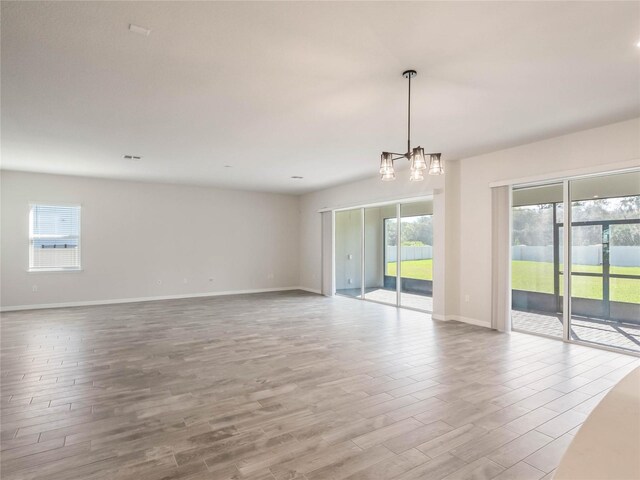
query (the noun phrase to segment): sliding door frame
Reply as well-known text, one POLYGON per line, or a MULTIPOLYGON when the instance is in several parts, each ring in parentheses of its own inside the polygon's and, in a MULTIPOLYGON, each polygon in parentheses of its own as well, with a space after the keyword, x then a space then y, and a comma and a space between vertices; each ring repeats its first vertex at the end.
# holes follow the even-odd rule
MULTIPOLYGON (((561 178, 553 178, 532 182, 513 183, 509 185, 512 199, 515 188, 543 186, 562 182, 563 190, 563 218, 562 222, 563 232, 562 236, 563 258, 562 278, 563 286, 562 311, 562 338, 546 334, 526 331, 513 328, 513 320, 511 314, 509 320, 513 331, 559 340, 568 343, 576 344, 613 352, 628 354, 634 356, 640 356, 638 352, 577 340, 571 338, 570 325, 572 314, 572 294, 571 290, 572 278, 572 226, 572 214, 571 185, 573 181, 589 178, 600 177, 619 174, 640 172, 640 168, 635 167, 624 169, 591 173, 580 175, 568 176, 561 178)), ((558 203, 554 203, 553 209, 554 227, 555 232, 559 226, 555 224, 558 203)), ((629 222, 611 220, 605 223, 620 224, 629 222)), ((554 241, 560 240, 560 236, 554 233, 554 241)), ((603 222, 579 222, 589 224, 599 224, 603 222)), ((510 253, 508 262, 512 262, 512 254, 510 253)), ((513 216, 513 212, 511 207, 509 215, 513 216)), ((554 284, 557 282, 554 270, 554 284)), ((514 245, 510 245, 511 252, 514 245)))
POLYGON ((567 342, 571 340, 570 335, 570 326, 572 298, 571 285, 571 269, 572 261, 571 257, 572 249, 572 226, 571 222, 572 218, 571 206, 570 179, 563 179, 563 222, 565 226, 563 229, 563 319, 563 341, 567 342))
MULTIPOLYGON (((332 209, 334 266, 333 264, 333 289, 334 295, 342 296, 353 299, 366 301, 389 306, 393 306, 423 313, 433 314, 432 311, 401 305, 401 290, 402 286, 401 277, 401 225, 401 209, 402 205, 429 201, 433 202, 434 198, 432 194, 423 196, 368 204, 341 208, 332 209), (396 256, 396 302, 393 304, 366 298, 366 287, 365 276, 366 272, 365 239, 365 212, 367 208, 383 207, 386 206, 395 206, 396 213, 395 217, 387 217, 387 219, 396 218, 396 233, 397 237, 396 244, 397 251, 396 256), (336 212, 347 211, 353 211, 360 210, 360 237, 361 259, 360 278, 361 282, 360 297, 353 297, 338 293, 336 289, 335 246, 335 235, 336 229, 335 224, 336 212)), ((383 277, 386 272, 385 268, 386 244, 384 220, 383 218, 383 277)))
POLYGON ((401 300, 401 294, 402 282, 401 278, 402 262, 402 231, 401 208, 401 203, 397 203, 396 206, 396 303, 397 307, 402 307, 401 300))
POLYGON ((361 299, 365 299, 365 266, 366 262, 365 249, 365 208, 361 206, 360 210, 361 224, 360 238, 361 252, 361 270, 360 274, 361 280, 361 299))

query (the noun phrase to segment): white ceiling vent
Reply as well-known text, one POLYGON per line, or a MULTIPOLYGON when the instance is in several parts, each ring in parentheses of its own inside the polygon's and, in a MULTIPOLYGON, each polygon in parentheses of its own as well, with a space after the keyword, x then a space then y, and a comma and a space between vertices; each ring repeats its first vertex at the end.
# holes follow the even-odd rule
POLYGON ((129 25, 129 30, 133 33, 140 34, 138 35, 148 36, 151 32, 151 30, 147 28, 138 25, 132 24, 129 25))
POLYGON ((139 160, 143 157, 140 156, 132 155, 123 155, 124 160, 125 159, 132 160, 139 160))

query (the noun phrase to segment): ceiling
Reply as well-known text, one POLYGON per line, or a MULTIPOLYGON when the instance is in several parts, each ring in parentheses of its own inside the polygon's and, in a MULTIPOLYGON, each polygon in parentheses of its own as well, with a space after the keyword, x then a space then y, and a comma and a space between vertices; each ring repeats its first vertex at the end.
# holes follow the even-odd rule
POLYGON ((400 73, 411 67, 419 72, 413 84, 413 143, 443 154, 444 159, 456 159, 640 116, 640 2, 340 2, 2 2, 2 169, 217 186, 298 194, 376 174, 381 150, 403 151, 406 144, 406 82, 400 73), (128 31, 130 23, 152 29, 148 37, 128 31), (143 156, 141 160, 123 160, 125 154, 143 156))

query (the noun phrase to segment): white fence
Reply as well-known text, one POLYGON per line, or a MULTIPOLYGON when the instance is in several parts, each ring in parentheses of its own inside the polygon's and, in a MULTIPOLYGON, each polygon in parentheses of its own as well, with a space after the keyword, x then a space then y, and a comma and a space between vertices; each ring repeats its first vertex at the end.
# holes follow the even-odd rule
MULTIPOLYGON (((428 245, 423 246, 401 246, 401 257, 402 261, 411 260, 431 259, 433 257, 432 246, 428 245)), ((386 262, 395 262, 397 259, 397 246, 386 246, 386 262)))
MULTIPOLYGON (((542 262, 553 262, 553 246, 533 246, 519 245, 512 247, 512 260, 516 260, 542 262)), ((615 266, 640 266, 640 246, 610 246, 610 265, 615 266)), ((602 245, 592 245, 588 246, 576 246, 572 247, 572 263, 580 265, 600 265, 602 262, 602 245)), ((560 262, 563 261, 562 249, 560 249, 560 262)))
MULTIPOLYGON (((517 260, 541 262, 553 262, 553 246, 535 246, 519 245, 512 247, 512 259, 517 260)), ((640 266, 640 246, 610 246, 610 266, 640 266)), ((573 264, 584 265, 600 265, 602 261, 602 245, 592 245, 588 246, 576 246, 572 247, 573 264)), ((401 261, 412 260, 431 259, 433 255, 432 246, 427 245, 423 246, 401 246, 401 261)), ((386 246, 386 262, 395 262, 397 258, 397 246, 386 246)), ((562 249, 560 249, 560 262, 563 261, 562 249)))

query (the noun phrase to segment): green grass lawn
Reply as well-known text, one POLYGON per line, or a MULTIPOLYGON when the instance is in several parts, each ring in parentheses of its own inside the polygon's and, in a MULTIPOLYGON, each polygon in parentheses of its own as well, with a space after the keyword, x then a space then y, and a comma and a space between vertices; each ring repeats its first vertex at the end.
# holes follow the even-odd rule
MULTIPOLYGON (((406 278, 425 280, 432 280, 432 259, 428 259, 422 260, 401 261, 401 277, 406 278)), ((387 263, 386 275, 393 276, 397 275, 397 265, 395 261, 387 263)))
MULTIPOLYGON (((553 264, 545 262, 512 261, 512 289, 553 294, 553 264)), ((611 278, 610 283, 610 300, 616 301, 640 304, 640 280, 611 278)), ((602 279, 597 277, 588 277, 574 276, 572 286, 573 296, 583 298, 602 299, 602 279)), ((401 267, 402 277, 426 280, 432 280, 432 259, 424 260, 403 261, 401 267)), ((611 267, 611 273, 633 275, 640 275, 640 267, 611 267)), ((573 265, 574 271, 598 273, 602 271, 602 266, 580 265, 573 265)), ((396 262, 389 262, 386 274, 392 276, 396 275, 396 262)), ((560 286, 562 295, 562 281, 560 286)))
MULTIPOLYGON (((512 285, 513 289, 553 294, 553 264, 549 262, 512 261, 512 285)), ((610 300, 615 301, 634 303, 640 303, 640 280, 611 278, 610 283, 610 300)), ((595 277, 573 276, 572 281, 572 295, 575 297, 595 299, 602 299, 602 278, 595 277)), ((640 267, 614 267, 610 269, 611 273, 633 275, 640 275, 640 267)), ((602 267, 591 265, 574 265, 573 270, 579 272, 602 273, 602 267)), ((560 294, 563 290, 561 281, 560 288, 560 294)))

